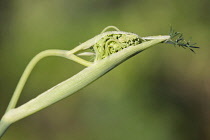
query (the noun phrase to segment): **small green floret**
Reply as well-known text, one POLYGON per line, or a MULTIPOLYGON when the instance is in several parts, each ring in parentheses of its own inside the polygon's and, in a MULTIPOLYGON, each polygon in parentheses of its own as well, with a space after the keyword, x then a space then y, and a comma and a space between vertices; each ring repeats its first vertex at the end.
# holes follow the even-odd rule
POLYGON ((95 53, 95 61, 100 60, 107 57, 108 56, 121 50, 130 46, 134 46, 139 44, 143 41, 138 35, 130 33, 131 34, 111 34, 107 35, 102 38, 96 43, 93 45, 93 49, 95 53))

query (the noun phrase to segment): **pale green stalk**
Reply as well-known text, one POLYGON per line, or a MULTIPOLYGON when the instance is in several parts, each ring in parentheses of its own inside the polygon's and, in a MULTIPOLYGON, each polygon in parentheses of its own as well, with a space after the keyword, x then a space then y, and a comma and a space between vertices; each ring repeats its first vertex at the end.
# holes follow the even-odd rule
MULTIPOLYGON (((6 112, 15 107, 19 98, 21 92, 26 82, 26 81, 34 67, 37 63, 39 61, 45 57, 52 56, 56 56, 63 57, 69 59, 75 60, 75 57, 77 58, 76 60, 78 60, 78 57, 72 54, 71 55, 67 54, 69 53, 69 51, 63 50, 46 50, 42 52, 41 52, 34 57, 30 62, 23 73, 23 75, 22 75, 20 80, 15 90, 12 98, 10 102, 6 111, 6 112)), ((80 63, 85 64, 83 65, 89 66, 90 64, 90 62, 82 60, 80 60, 80 63)))
POLYGON ((199 48, 190 43, 190 41, 185 41, 181 32, 175 32, 171 27, 170 31, 169 36, 156 36, 140 37, 133 33, 126 32, 120 31, 117 27, 113 26, 107 26, 102 32, 102 33, 81 44, 75 48, 69 51, 65 50, 47 50, 40 53, 35 56, 30 62, 23 73, 17 86, 10 102, 5 113, 2 118, 0 122, 0 138, 6 130, 11 124, 36 112, 59 101, 72 94, 99 78, 106 73, 115 67, 129 58, 150 47, 159 43, 166 43, 185 48, 189 48, 190 50, 194 52, 193 48, 199 48), (16 108, 15 107, 20 96, 20 94, 32 70, 39 60, 48 56, 57 56, 66 58, 74 61, 88 67, 72 77, 64 81, 39 95, 39 96, 16 108), (94 62, 90 62, 83 59, 77 56, 83 56, 87 56, 94 55, 95 59, 94 62), (106 31, 111 28, 117 31, 106 31), (94 51, 89 53, 88 49, 94 51), (173 41, 172 38, 177 38, 173 41))
MULTIPOLYGON (((164 41, 167 38, 162 38, 164 39, 156 39, 149 41, 147 41, 135 46, 131 46, 119 52, 99 61, 95 62, 77 74, 52 88, 41 94, 35 98, 24 104, 14 109, 11 109, 16 105, 14 104, 9 107, 9 108, 5 114, 2 118, 0 124, 0 136, 2 135, 9 125, 15 122, 36 112, 50 105, 55 103, 60 100, 74 93, 89 84, 103 75, 127 59, 144 50, 154 45, 164 41)), ((20 86, 19 91, 23 90, 20 86)), ((43 57, 46 55, 40 55, 43 57)), ((59 53, 59 57, 61 53, 59 53)), ((24 84, 25 80, 23 80, 24 84)))
POLYGON ((121 31, 115 26, 109 26, 103 30, 102 33, 85 42, 81 44, 77 47, 69 51, 63 50, 47 50, 40 53, 33 58, 28 65, 22 75, 7 109, 0 122, 0 138, 8 127, 13 123, 34 113, 50 105, 55 103, 79 90, 89 84, 103 75, 115 67, 129 58, 142 51, 154 45, 168 40, 171 36, 156 36, 146 37, 142 38, 135 34, 121 31), (15 107, 19 98, 24 85, 32 70, 39 60, 48 56, 58 56, 66 58, 72 60, 88 67, 72 77, 53 87, 35 98, 20 106, 16 108, 15 107), (84 55, 97 55, 101 53, 103 57, 98 56, 94 62, 90 62, 83 59, 77 56, 84 55), (116 36, 120 37, 119 34, 124 36, 118 40, 114 38, 109 42, 111 46, 107 43, 103 44, 104 38, 116 37, 116 36), (128 47, 121 50, 122 45, 127 42, 133 44, 128 47), (86 49, 90 49, 88 48, 93 47, 94 53, 90 52, 86 52, 86 49), (114 31, 104 32, 107 30, 111 28, 118 31, 114 31), (112 46, 116 53, 112 51, 108 50, 112 46), (115 46, 119 44, 121 43, 121 46, 115 46), (136 40, 137 37, 141 40, 136 40), (145 41, 149 39, 151 41, 145 41), (102 50, 107 52, 101 52, 102 50), (140 41, 144 40, 143 43, 140 41), (103 49, 105 46, 106 50, 103 49))

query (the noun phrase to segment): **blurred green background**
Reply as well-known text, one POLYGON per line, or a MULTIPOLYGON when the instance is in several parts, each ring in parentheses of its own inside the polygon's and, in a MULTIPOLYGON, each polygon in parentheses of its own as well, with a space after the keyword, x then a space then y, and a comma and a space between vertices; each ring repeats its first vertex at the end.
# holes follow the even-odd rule
MULTIPOLYGON (((186 39, 193 37, 193 41, 198 43, 201 48, 196 50, 196 55, 187 49, 161 44, 141 53, 125 62, 101 78, 72 96, 12 125, 5 134, 2 140, 44 140, 48 139, 53 140, 98 140, 210 140, 210 67, 209 62, 210 56, 209 49, 210 1, 208 0, 132 0, 91 0, 87 1, 83 0, 0 0, 0 116, 2 116, 7 106, 16 85, 25 67, 32 57, 41 51, 48 49, 63 49, 70 50, 85 41, 100 33, 103 28, 109 25, 114 25, 124 31, 133 32, 141 36, 157 35, 168 34, 170 24, 176 30, 184 33, 186 39)), ((84 67, 63 58, 49 57, 40 62, 34 70, 25 87, 18 104, 20 105, 35 97, 40 93, 75 74, 84 68, 84 67)))

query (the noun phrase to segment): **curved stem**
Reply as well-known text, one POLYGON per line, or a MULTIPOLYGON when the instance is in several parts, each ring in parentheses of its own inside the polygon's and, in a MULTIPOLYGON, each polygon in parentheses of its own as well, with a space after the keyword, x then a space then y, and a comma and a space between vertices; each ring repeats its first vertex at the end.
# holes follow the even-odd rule
POLYGON ((95 62, 90 66, 86 68, 77 74, 61 83, 55 86, 31 100, 17 108, 9 110, 3 117, 3 119, 7 121, 12 123, 17 121, 30 115, 66 97, 74 93, 89 84, 103 75, 121 63, 127 59, 148 48, 165 40, 166 39, 157 39, 155 40, 147 41, 139 45, 134 46, 127 48, 124 49, 115 54, 111 55, 104 59, 95 62))
POLYGON ((146 41, 138 45, 129 47, 124 49, 101 60, 95 62, 91 65, 72 77, 59 84, 55 86, 31 100, 17 108, 13 109, 15 106, 26 81, 33 68, 39 60, 47 56, 59 56, 74 60, 80 63, 80 59, 79 61, 74 54, 70 55, 69 51, 57 50, 51 50, 43 51, 33 58, 27 67, 22 76, 9 105, 6 112, 2 118, 0 122, 0 138, 9 126, 11 124, 32 114, 63 99, 81 89, 100 77, 118 65, 126 60, 142 51, 166 40, 168 38, 163 38, 161 39, 155 39, 150 41, 146 41))
POLYGON ((90 64, 90 62, 84 60, 72 54, 67 53, 70 51, 62 50, 45 50, 36 55, 29 63, 23 73, 16 88, 8 106, 6 112, 7 112, 11 109, 15 107, 20 96, 22 90, 31 72, 36 64, 42 59, 49 56, 56 56, 63 57, 69 59, 70 59, 86 66, 89 66, 90 64))
POLYGON ((113 29, 117 31, 120 31, 117 27, 113 26, 107 26, 107 27, 103 29, 101 33, 103 33, 110 29, 113 29))

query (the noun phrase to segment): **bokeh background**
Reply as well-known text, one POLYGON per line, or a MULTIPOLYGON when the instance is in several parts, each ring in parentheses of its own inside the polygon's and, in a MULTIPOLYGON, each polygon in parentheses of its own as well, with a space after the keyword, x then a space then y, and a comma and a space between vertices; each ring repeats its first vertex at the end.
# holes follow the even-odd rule
MULTIPOLYGON (((210 56, 209 49, 210 1, 207 0, 114 0, 26 0, 0 0, 0 116, 3 115, 17 83, 25 67, 32 57, 41 51, 48 49, 63 49, 70 50, 85 41, 100 33, 103 28, 109 25, 114 25, 125 31, 133 32, 141 36, 157 35, 168 34, 170 24, 176 30, 184 33, 186 40, 193 36, 193 41, 201 48, 196 50, 196 55, 187 49, 184 49, 165 44, 161 44, 143 52, 125 62, 101 78, 72 96, 65 99, 35 114, 17 122, 11 126, 5 134, 2 140, 70 140, 181 140, 210 140, 210 67, 209 62, 210 56)), ((75 74, 84 68, 84 67, 68 60, 62 58, 50 57, 40 62, 34 70, 25 87, 18 104, 20 105, 35 97, 44 91, 75 74)))

